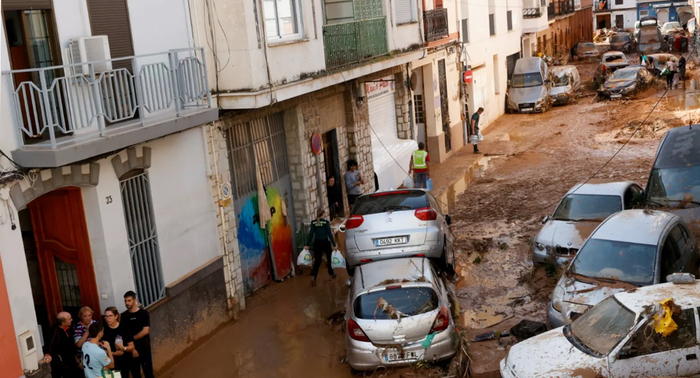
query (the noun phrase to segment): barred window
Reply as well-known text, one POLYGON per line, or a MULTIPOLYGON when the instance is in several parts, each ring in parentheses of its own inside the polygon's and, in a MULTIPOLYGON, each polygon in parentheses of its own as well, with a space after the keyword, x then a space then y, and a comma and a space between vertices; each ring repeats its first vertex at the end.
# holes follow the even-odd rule
POLYGON ((165 294, 165 286, 163 280, 162 268, 149 179, 147 172, 140 171, 121 180, 120 186, 130 252, 132 268, 137 295, 141 303, 146 307, 163 298, 165 294))

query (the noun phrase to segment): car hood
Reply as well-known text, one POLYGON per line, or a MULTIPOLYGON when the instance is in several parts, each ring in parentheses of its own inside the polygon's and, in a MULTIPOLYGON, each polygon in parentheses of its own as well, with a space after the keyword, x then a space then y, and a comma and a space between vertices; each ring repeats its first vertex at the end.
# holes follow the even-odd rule
POLYGON ((555 96, 561 94, 571 94, 572 89, 571 85, 567 85, 565 86, 559 86, 551 87, 549 91, 549 95, 551 96, 555 96))
POLYGON ((563 333, 563 327, 560 327, 521 342, 513 346, 508 353, 505 362, 505 367, 513 372, 518 377, 594 377, 602 375, 605 369, 605 359, 592 356, 584 353, 578 349, 567 340, 563 333))
POLYGON ((551 220, 543 226, 537 238, 538 242, 555 247, 558 245, 562 247, 579 249, 590 235, 600 223, 596 221, 586 221, 578 222, 558 220, 551 220))
POLYGON ((593 307, 605 299, 617 293, 627 290, 631 290, 636 288, 634 285, 623 282, 618 282, 612 283, 600 281, 593 278, 579 278, 575 277, 566 277, 562 278, 564 291, 563 302, 590 307, 593 307))
POLYGON ((622 79, 620 80, 609 80, 605 82, 604 87, 607 89, 614 89, 625 88, 635 84, 635 80, 622 79))
POLYGON ((516 88, 511 87, 509 90, 509 96, 510 100, 517 104, 530 103, 535 103, 542 98, 543 86, 534 86, 536 87, 516 88))

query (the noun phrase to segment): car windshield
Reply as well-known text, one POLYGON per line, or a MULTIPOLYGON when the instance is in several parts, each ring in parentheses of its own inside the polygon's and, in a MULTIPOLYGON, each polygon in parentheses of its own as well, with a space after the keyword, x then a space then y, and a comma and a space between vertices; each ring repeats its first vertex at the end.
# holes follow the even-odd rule
POLYGON ((614 213, 622 210, 621 198, 617 196, 597 195, 570 194, 565 197, 553 214, 553 218, 559 220, 602 220, 614 213))
POLYGON ((570 273, 587 277, 600 279, 626 282, 637 286, 641 286, 653 284, 657 246, 653 245, 641 244, 618 241, 590 238, 576 256, 570 267, 570 273))
POLYGON ((618 70, 613 73, 611 80, 632 80, 636 79, 637 71, 635 70, 618 70))
POLYGON ((629 35, 616 35, 611 38, 610 42, 624 42, 629 41, 630 38, 629 35))
POLYGON ((405 288, 391 289, 374 291, 360 296, 354 301, 354 312, 356 317, 360 319, 394 319, 399 318, 394 314, 400 314, 401 317, 418 315, 432 311, 436 309, 438 305, 438 295, 431 287, 407 287, 405 288), (393 312, 386 306, 389 305, 398 312, 393 312))
POLYGON ((683 167, 654 169, 651 175, 648 188, 650 201, 667 206, 676 206, 682 204, 684 201, 689 203, 700 202, 700 166, 685 166, 683 167))
POLYGON ((574 321, 571 325, 571 332, 577 341, 590 350, 600 355, 607 355, 631 330, 635 323, 635 314, 620 304, 613 296, 606 299, 596 306, 586 312, 574 321))
POLYGON ((561 73, 560 76, 555 74, 553 81, 555 87, 563 87, 568 85, 569 83, 569 75, 565 74, 566 73, 561 73))
POLYGON ((672 29, 681 28, 679 23, 677 22, 669 22, 665 24, 664 24, 663 28, 666 30, 672 29))
POLYGON ((352 214, 357 215, 367 215, 387 212, 407 210, 414 210, 429 207, 428 199, 426 193, 419 191, 399 191, 390 192, 382 192, 360 197, 357 201, 352 210, 352 214))
POLYGON ((511 87, 516 88, 520 88, 541 86, 543 83, 542 77, 540 73, 536 72, 537 73, 517 74, 513 75, 511 82, 511 87))
POLYGON ((615 54, 617 55, 609 55, 604 58, 605 63, 618 63, 625 62, 626 60, 624 55, 620 54, 615 54))

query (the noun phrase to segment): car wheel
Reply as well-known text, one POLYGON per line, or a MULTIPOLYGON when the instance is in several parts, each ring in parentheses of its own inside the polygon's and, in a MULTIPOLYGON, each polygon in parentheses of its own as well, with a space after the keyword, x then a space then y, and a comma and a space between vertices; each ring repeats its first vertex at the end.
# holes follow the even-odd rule
POLYGON ((455 271, 455 270, 454 263, 455 265, 454 257, 454 253, 452 256, 451 262, 449 259, 449 255, 448 257, 446 242, 445 241, 445 245, 443 247, 442 257, 440 261, 440 267, 446 274, 450 276, 454 275, 455 271))
POLYGON ((355 267, 347 267, 347 272, 350 277, 353 277, 355 272, 355 267))

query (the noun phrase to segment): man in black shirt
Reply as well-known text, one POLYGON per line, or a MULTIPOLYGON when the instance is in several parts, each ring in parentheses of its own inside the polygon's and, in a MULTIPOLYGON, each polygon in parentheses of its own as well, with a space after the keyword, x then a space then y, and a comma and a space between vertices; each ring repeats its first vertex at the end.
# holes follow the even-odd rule
POLYGON ((470 127, 471 135, 470 139, 473 145, 473 149, 475 154, 481 154, 478 148, 479 134, 479 124, 480 116, 484 111, 483 107, 480 107, 477 112, 475 112, 471 118, 471 129, 470 127))
POLYGON ((335 182, 335 177, 331 176, 328 180, 327 185, 327 194, 330 211, 330 219, 333 220, 337 216, 341 216, 344 215, 340 213, 341 206, 343 202, 342 195, 342 187, 335 182))
POLYGON ((72 322, 72 316, 67 312, 58 312, 55 323, 51 328, 44 349, 46 362, 51 364, 52 378, 81 378, 83 374, 78 365, 77 355, 78 351, 73 339, 69 332, 72 322))
POLYGON ((132 291, 129 291, 124 294, 125 305, 127 309, 121 316, 123 322, 133 337, 135 349, 132 354, 134 359, 131 366, 131 373, 134 378, 140 378, 142 368, 145 378, 154 378, 153 371, 150 341, 150 320, 148 312, 138 303, 136 293, 132 291))

